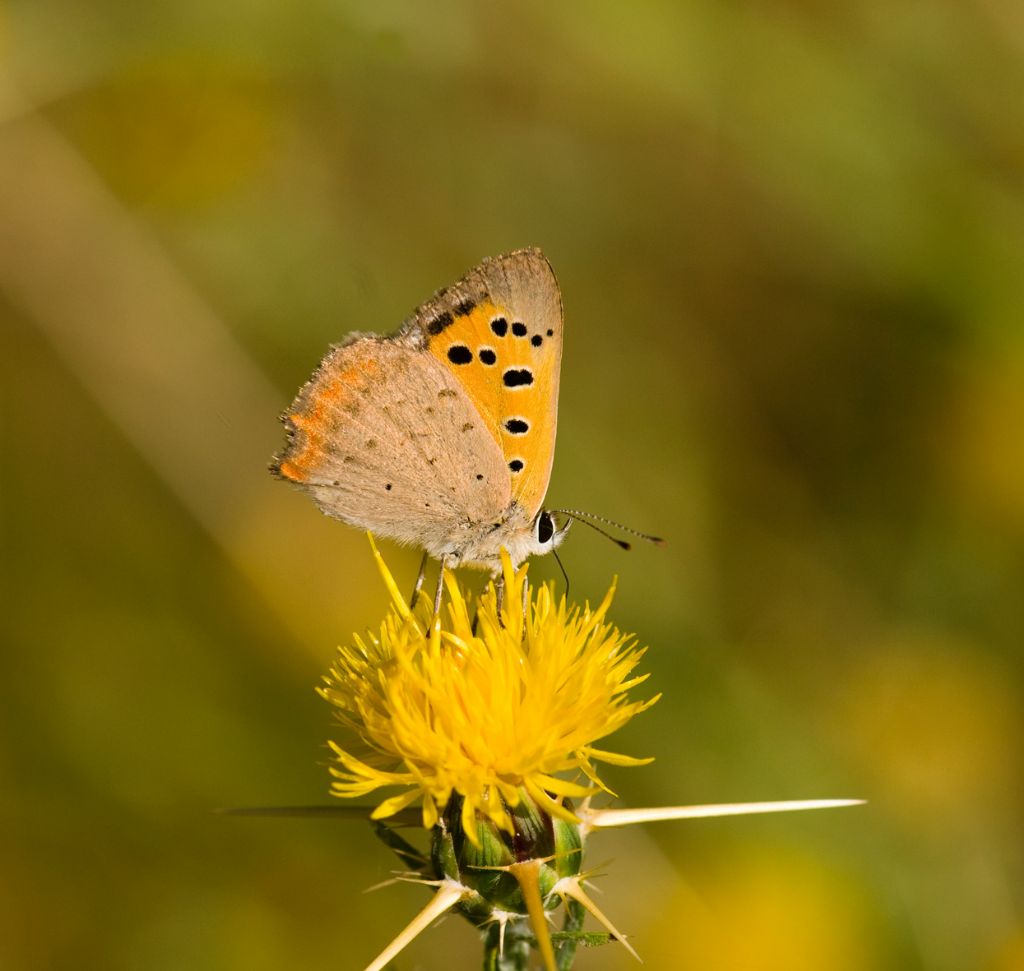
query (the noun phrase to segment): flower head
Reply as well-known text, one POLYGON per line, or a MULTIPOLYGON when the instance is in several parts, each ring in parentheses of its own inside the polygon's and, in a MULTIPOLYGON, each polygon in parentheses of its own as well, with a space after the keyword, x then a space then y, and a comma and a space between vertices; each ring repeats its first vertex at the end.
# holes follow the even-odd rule
POLYGON ((408 608, 375 547, 378 566, 393 599, 378 636, 367 635, 342 648, 320 692, 357 739, 356 745, 331 743, 334 754, 332 793, 355 798, 388 786, 405 790, 382 801, 372 815, 385 818, 422 799, 423 826, 432 829, 455 796, 460 809, 462 827, 471 841, 478 842, 477 821, 482 818, 508 833, 514 832, 512 814, 525 796, 553 817, 576 822, 572 809, 562 801, 604 790, 595 762, 638 766, 646 761, 608 752, 594 746, 658 699, 633 700, 628 692, 646 679, 634 672, 644 652, 606 620, 615 585, 597 608, 569 606, 546 583, 526 598, 527 566, 514 570, 507 556, 503 558, 504 606, 500 611, 494 583, 476 600, 464 592, 450 573, 446 578, 449 599, 447 621, 433 620, 424 597, 415 611, 408 608))

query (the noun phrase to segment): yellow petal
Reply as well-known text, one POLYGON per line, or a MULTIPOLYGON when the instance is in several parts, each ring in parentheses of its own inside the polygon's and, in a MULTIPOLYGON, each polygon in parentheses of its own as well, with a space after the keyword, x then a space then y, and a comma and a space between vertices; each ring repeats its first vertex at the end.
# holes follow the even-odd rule
POLYGON ((420 797, 421 793, 417 789, 413 789, 389 798, 376 807, 372 814, 371 818, 376 819, 382 819, 392 816, 408 806, 420 797))

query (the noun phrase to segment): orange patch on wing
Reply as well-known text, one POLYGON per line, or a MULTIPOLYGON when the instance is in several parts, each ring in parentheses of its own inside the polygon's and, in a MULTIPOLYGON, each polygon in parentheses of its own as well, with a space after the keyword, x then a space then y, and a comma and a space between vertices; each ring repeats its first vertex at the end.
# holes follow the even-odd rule
POLYGON ((306 480, 322 454, 323 434, 319 427, 321 423, 322 405, 318 404, 314 409, 312 414, 306 415, 295 413, 288 416, 290 422, 303 436, 301 451, 297 451, 290 460, 280 466, 281 473, 300 482, 306 480))
POLYGON ((359 366, 349 366, 336 375, 326 378, 310 397, 307 414, 297 413, 289 416, 294 423, 306 430, 325 419, 326 408, 335 408, 344 404, 351 396, 350 392, 356 389, 361 390, 367 378, 375 375, 379 369, 378 363, 371 359, 362 362, 359 366))
POLYGON ((304 481, 306 477, 305 473, 294 463, 289 461, 284 461, 278 466, 278 470, 282 476, 294 481, 304 481))
POLYGON ((369 378, 376 377, 380 369, 378 362, 372 358, 364 358, 359 364, 346 367, 338 374, 329 378, 320 389, 320 395, 323 399, 334 401, 341 399, 349 388, 355 385, 365 385, 369 378))
POLYGON ((304 411, 289 414, 288 419, 294 430, 301 435, 301 441, 292 443, 293 455, 279 466, 280 473, 287 478, 300 482, 308 481, 324 458, 324 439, 328 433, 331 412, 336 412, 352 397, 352 393, 363 388, 368 378, 379 372, 379 364, 373 360, 365 360, 356 365, 346 367, 336 374, 326 376, 307 398, 304 411))

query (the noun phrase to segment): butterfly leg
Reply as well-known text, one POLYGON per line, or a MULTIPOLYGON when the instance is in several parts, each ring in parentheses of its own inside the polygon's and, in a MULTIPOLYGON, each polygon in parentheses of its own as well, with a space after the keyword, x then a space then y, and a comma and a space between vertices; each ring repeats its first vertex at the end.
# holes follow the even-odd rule
POLYGON ((525 621, 527 613, 529 598, 529 582, 528 577, 524 577, 522 591, 522 615, 525 621))
POLYGON ((433 618, 436 619, 440 612, 443 590, 445 572, 447 561, 447 557, 441 557, 440 565, 434 600, 433 618))
POLYGON ((504 627, 503 616, 505 586, 503 574, 499 573, 494 579, 494 586, 496 598, 496 614, 499 626, 504 627))
POLYGON ((424 552, 420 565, 418 575, 410 600, 410 608, 415 609, 417 598, 421 591, 423 585, 427 563, 429 558, 429 554, 424 552))

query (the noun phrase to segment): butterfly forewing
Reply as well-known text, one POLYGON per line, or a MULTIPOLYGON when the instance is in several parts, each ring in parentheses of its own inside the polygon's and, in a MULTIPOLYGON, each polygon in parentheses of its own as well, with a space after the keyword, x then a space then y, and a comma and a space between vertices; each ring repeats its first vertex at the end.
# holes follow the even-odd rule
POLYGON ((480 415, 503 454, 510 483, 511 494, 532 520, 539 510, 547 490, 553 460, 563 331, 560 293, 550 264, 538 249, 526 249, 482 262, 461 280, 419 308, 402 330, 418 339, 428 352, 453 375, 480 415))

